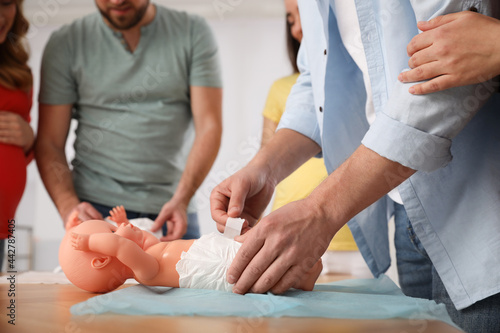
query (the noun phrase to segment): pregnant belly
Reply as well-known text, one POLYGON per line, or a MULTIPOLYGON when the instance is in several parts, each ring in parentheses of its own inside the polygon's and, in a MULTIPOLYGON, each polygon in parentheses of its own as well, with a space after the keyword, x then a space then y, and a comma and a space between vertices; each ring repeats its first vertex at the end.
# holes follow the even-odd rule
POLYGON ((26 181, 26 159, 22 148, 10 145, 0 144, 0 200, 2 215, 6 212, 7 216, 1 216, 1 218, 13 218, 13 215, 22 196, 26 181))

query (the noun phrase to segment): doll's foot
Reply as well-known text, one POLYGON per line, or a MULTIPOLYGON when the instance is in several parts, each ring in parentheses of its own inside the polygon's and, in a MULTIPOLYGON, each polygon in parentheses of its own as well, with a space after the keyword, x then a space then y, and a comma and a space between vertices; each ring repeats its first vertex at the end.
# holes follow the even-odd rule
POLYGON ((80 234, 73 232, 71 232, 71 239, 72 247, 77 250, 82 251, 89 251, 89 235, 87 234, 80 234))

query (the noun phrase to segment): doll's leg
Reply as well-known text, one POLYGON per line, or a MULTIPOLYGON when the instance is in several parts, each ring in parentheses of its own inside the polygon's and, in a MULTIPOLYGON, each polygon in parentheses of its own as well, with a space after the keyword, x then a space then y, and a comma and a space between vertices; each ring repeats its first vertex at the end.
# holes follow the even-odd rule
POLYGON ((118 224, 126 223, 130 223, 129 222, 127 218, 126 212, 122 204, 121 206, 117 206, 110 210, 110 219, 118 224))
POLYGON ((313 267, 306 273, 298 284, 294 285, 294 288, 299 289, 301 289, 305 291, 309 291, 313 290, 315 283, 323 268, 322 262, 320 258, 313 267))

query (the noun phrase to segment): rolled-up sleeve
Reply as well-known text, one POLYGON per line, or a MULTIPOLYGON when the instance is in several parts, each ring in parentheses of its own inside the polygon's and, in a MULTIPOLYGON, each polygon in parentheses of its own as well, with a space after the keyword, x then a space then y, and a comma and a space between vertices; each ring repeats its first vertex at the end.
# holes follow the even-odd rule
POLYGON ((297 63, 300 73, 296 83, 293 87, 287 100, 285 111, 281 119, 277 131, 284 128, 293 130, 302 134, 313 140, 321 147, 321 136, 315 111, 313 90, 311 80, 311 76, 308 64, 305 43, 302 42, 297 59, 297 63))
MULTIPOLYGON (((386 105, 378 115, 363 139, 362 144, 384 157, 410 168, 429 172, 445 166, 452 160, 451 150, 452 140, 467 124, 493 94, 495 90, 491 81, 474 85, 454 88, 439 92, 426 95, 412 95, 407 90, 416 83, 402 83, 397 80, 386 105)), ((436 8, 429 5, 434 2, 427 1, 419 2, 413 1, 412 3, 417 19, 429 19, 438 15, 464 10, 462 2, 449 2, 449 5, 436 8)), ((480 7, 485 14, 492 14, 487 1, 483 1, 480 7)))

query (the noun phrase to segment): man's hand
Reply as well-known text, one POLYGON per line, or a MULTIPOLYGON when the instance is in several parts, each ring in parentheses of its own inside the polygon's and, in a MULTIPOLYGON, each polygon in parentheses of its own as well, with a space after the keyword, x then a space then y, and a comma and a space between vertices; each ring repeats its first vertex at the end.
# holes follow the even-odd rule
POLYGON ((21 147, 25 153, 29 151, 33 145, 34 141, 34 133, 30 125, 19 115, 15 113, 6 111, 0 111, 0 143, 9 144, 21 147))
MULTIPOLYGON (((227 278, 229 283, 235 283, 232 291, 241 294, 249 291, 261 293, 270 290, 275 293, 280 293, 295 285, 302 275, 311 269, 328 247, 330 241, 338 230, 357 214, 416 172, 400 164, 382 157, 361 144, 356 151, 340 166, 331 174, 305 199, 288 204, 270 214, 244 235, 236 239, 243 243, 228 271, 227 278), (389 182, 386 175, 398 175, 399 179, 389 182)), ((251 186, 242 186, 243 179, 258 179, 258 175, 267 174, 256 169, 252 177, 235 178, 229 185, 230 190, 240 188, 241 204, 247 204, 251 186)), ((218 224, 225 221, 221 218, 226 207, 232 207, 227 198, 219 203, 215 200, 211 200, 212 214, 215 220, 215 212, 219 214, 218 224)), ((248 172, 248 166, 239 172, 248 172)), ((232 201, 235 194, 233 190, 230 197, 232 201)), ((262 187, 255 187, 257 192, 262 187)), ((263 200, 257 196, 256 201, 263 200)), ((232 180, 237 174, 227 180, 232 180)))
POLYGON ((77 204, 77 205, 70 209, 60 213, 66 227, 70 217, 72 213, 76 211, 78 214, 78 218, 82 221, 92 220, 94 219, 98 220, 102 220, 103 216, 88 202, 81 202, 77 204))
POLYGON ((400 74, 399 80, 403 82, 413 82, 431 79, 432 80, 410 87, 410 93, 417 94, 425 94, 443 90, 454 87, 484 82, 500 74, 500 45, 498 41, 500 37, 500 21, 487 16, 469 11, 457 13, 437 17, 427 22, 418 22, 418 28, 423 32, 412 39, 407 48, 408 53, 410 57, 409 64, 412 70, 400 74))
POLYGON ((322 214, 322 210, 315 206, 311 199, 306 199, 290 203, 275 211, 260 221, 258 225, 242 236, 235 239, 243 243, 228 271, 227 278, 229 283, 234 283, 233 292, 241 294, 248 292, 263 293, 269 291, 279 294, 298 284, 301 279, 315 265, 326 250, 336 231, 326 220, 322 214))
POLYGON ((152 232, 156 232, 167 222, 167 235, 159 239, 162 241, 170 241, 174 240, 179 239, 186 233, 187 229, 187 205, 182 203, 172 200, 164 204, 151 229, 152 232))
MULTIPOLYGON (((217 224, 217 228, 220 232, 224 232, 226 221, 228 217, 237 217, 245 219, 250 227, 254 226, 269 203, 276 185, 274 181, 270 180, 265 169, 250 165, 244 168, 225 180, 211 191, 210 204, 212 217, 217 224)), ((244 233, 250 228, 246 227, 243 231, 244 233)))

